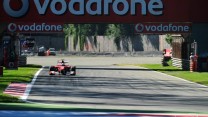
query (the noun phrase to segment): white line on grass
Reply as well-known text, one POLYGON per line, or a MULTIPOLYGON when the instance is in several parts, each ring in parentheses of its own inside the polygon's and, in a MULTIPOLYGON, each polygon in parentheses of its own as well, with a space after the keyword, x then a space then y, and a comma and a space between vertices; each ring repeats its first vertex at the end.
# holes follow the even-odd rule
POLYGON ((26 90, 23 96, 22 95, 20 99, 24 101, 26 101, 32 88, 32 87, 34 84, 37 78, 37 77, 43 69, 45 67, 42 67, 35 75, 33 78, 32 82, 27 85, 26 90))

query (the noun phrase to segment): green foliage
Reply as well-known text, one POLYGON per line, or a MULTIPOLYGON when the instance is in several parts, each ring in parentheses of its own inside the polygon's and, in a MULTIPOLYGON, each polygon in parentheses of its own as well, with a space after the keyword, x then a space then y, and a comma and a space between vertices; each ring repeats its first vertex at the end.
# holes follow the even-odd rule
POLYGON ((171 34, 167 34, 165 40, 166 38, 166 42, 171 45, 173 40, 173 39, 171 34))
POLYGON ((97 36, 98 32, 97 31, 98 26, 95 24, 67 24, 69 25, 65 25, 64 31, 66 36, 67 41, 68 39, 68 38, 70 35, 73 39, 74 44, 74 48, 76 48, 76 46, 78 43, 79 41, 80 46, 81 47, 79 47, 82 52, 84 49, 84 47, 87 36, 97 36))
POLYGON ((208 86, 208 72, 202 72, 204 73, 198 72, 196 72, 184 71, 178 68, 171 66, 164 67, 160 64, 146 64, 142 65, 138 65, 144 67, 151 69, 155 71, 161 72, 167 74, 181 78, 194 82, 201 84, 206 85, 208 86))
POLYGON ((115 38, 128 37, 133 35, 133 33, 132 29, 134 29, 132 25, 130 24, 110 24, 109 23, 108 28, 106 31, 106 35, 110 37, 111 39, 112 37, 115 38))
POLYGON ((66 35, 67 38, 69 35, 74 35, 76 31, 75 25, 71 24, 66 24, 64 27, 64 32, 66 35))
POLYGON ((76 38, 76 32, 75 34, 76 30, 76 29, 74 25, 70 24, 67 24, 65 25, 64 26, 65 40, 65 50, 68 46, 68 37, 71 36, 74 38, 76 38))
POLYGON ((110 39, 114 38, 114 43, 116 44, 117 50, 118 50, 122 49, 120 47, 120 41, 123 34, 122 35, 121 25, 119 24, 109 24, 108 27, 107 31, 106 29, 106 34, 108 37, 108 39, 110 39))
POLYGON ((92 30, 93 32, 93 25, 87 24, 79 24, 78 34, 79 33, 78 35, 80 44, 80 50, 83 51, 84 49, 85 41, 88 35, 89 36, 93 34, 92 30))
POLYGON ((84 49, 85 42, 86 36, 82 35, 80 35, 80 50, 83 51, 84 49))
POLYGON ((66 35, 66 37, 67 41, 69 36, 73 37, 74 47, 75 49, 79 41, 80 46, 80 50, 82 51, 84 50, 84 46, 86 41, 86 38, 89 36, 94 36, 94 43, 96 46, 97 42, 96 36, 101 35, 107 35, 109 38, 110 39, 114 38, 115 39, 114 42, 118 44, 119 43, 121 38, 123 38, 131 36, 133 33, 132 29, 133 30, 134 29, 133 25, 129 24, 67 24, 69 25, 65 25, 64 31, 66 35))
POLYGON ((106 31, 107 36, 110 38, 115 37, 113 38, 117 38, 121 36, 122 34, 121 35, 120 25, 118 24, 110 24, 109 23, 108 28, 106 31))
POLYGON ((133 34, 133 30, 132 32, 133 28, 134 30, 133 25, 129 24, 110 24, 109 23, 108 28, 106 31, 106 34, 110 40, 111 39, 113 38, 114 40, 115 45, 116 43, 117 50, 121 50, 120 44, 121 40, 121 39, 125 41, 128 41, 129 37, 131 37, 133 34))

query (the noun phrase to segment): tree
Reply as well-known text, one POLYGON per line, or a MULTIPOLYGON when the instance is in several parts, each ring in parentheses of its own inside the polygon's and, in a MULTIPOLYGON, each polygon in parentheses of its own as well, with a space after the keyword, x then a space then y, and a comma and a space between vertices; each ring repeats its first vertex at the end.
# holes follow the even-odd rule
MULTIPOLYGON (((120 45, 121 39, 125 42, 129 41, 129 36, 130 38, 133 34, 132 28, 133 29, 134 29, 133 25, 129 24, 110 24, 109 23, 108 28, 106 31, 106 34, 111 40, 113 37, 114 41, 115 45, 116 43, 117 49, 118 50, 122 49, 121 48, 120 45)), ((128 50, 128 45, 126 42, 125 45, 127 48, 128 50)))
POLYGON ((88 36, 94 36, 94 43, 96 46, 97 41, 96 37, 99 35, 103 35, 102 36, 106 35, 110 38, 113 39, 111 38, 116 39, 113 41, 117 44, 119 43, 121 38, 126 38, 132 35, 133 33, 132 29, 133 30, 134 29, 133 25, 129 24, 69 24, 65 25, 64 31, 66 35, 66 40, 65 42, 66 44, 69 36, 73 37, 74 47, 75 49, 79 41, 80 46, 80 50, 83 51, 84 49, 84 45, 88 36))
POLYGON ((97 34, 97 25, 95 24, 67 24, 69 25, 65 25, 64 31, 66 35, 66 37, 65 35, 66 40, 68 40, 67 38, 70 36, 72 36, 74 44, 74 48, 76 48, 76 46, 78 43, 78 41, 80 46, 79 47, 82 52, 84 50, 84 46, 86 41, 86 38, 89 36, 97 36, 98 32, 97 34))
POLYGON ((171 45, 172 45, 172 43, 173 39, 171 34, 167 34, 165 40, 166 38, 166 42, 171 45))
POLYGON ((109 23, 108 28, 106 31, 107 36, 116 38, 127 37, 134 35, 133 34, 132 28, 133 29, 134 29, 132 25, 130 24, 110 24, 109 23))

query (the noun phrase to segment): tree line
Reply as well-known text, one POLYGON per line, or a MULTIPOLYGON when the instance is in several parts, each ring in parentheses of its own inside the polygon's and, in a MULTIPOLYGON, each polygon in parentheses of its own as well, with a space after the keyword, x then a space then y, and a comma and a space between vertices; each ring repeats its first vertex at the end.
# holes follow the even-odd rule
POLYGON ((83 51, 84 49, 84 45, 88 36, 94 37, 94 42, 96 45, 97 41, 97 36, 106 36, 110 38, 108 39, 114 39, 115 43, 121 39, 122 38, 126 38, 134 35, 134 25, 130 24, 67 24, 64 26, 65 40, 65 44, 67 48, 68 38, 68 37, 72 37, 74 44, 74 49, 79 42, 80 50, 83 51))

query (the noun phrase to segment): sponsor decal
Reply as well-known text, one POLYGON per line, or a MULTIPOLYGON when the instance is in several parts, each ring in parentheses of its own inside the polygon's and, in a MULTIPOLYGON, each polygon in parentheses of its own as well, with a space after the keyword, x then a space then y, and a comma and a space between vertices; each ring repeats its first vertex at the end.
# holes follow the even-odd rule
POLYGON ((11 32, 63 32, 63 25, 59 24, 55 24, 43 23, 26 23, 28 24, 22 23, 10 23, 8 26, 8 31, 11 32))
POLYGON ((17 31, 17 25, 14 23, 10 23, 8 26, 8 30, 9 32, 13 32, 17 31))
POLYGON ((3 6, 4 10, 9 16, 17 18, 21 17, 27 14, 29 10, 31 4, 35 6, 36 9, 32 9, 35 10, 40 15, 45 15, 47 14, 49 10, 55 15, 63 15, 68 12, 73 15, 83 15, 88 14, 93 16, 96 15, 109 15, 112 13, 121 16, 123 16, 127 14, 134 15, 141 15, 146 16, 144 15, 150 14, 154 16, 162 15, 163 13, 164 6, 162 0, 86 0, 40 0, 21 0, 22 5, 20 9, 16 10, 14 10, 10 4, 11 0, 3 0, 3 6), (78 5, 78 8, 74 7, 78 5))
POLYGON ((135 25, 135 33, 139 33, 137 34, 142 33, 190 33, 191 31, 191 23, 139 23, 135 25))

